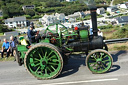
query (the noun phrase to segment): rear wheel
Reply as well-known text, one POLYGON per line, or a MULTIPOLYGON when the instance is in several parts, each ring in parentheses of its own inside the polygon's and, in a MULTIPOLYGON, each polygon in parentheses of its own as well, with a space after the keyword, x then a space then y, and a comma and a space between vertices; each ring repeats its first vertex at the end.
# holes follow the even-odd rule
POLYGON ((14 58, 15 56, 16 61, 20 67, 22 64, 20 60, 20 55, 16 47, 13 52, 14 58))
POLYGON ((111 55, 106 51, 101 49, 96 49, 98 50, 95 50, 90 53, 89 54, 86 59, 86 64, 89 70, 93 73, 105 73, 106 72, 111 68, 113 60, 111 55))
POLYGON ((25 66, 29 72, 30 73, 38 79, 51 79, 57 77, 60 73, 63 67, 63 60, 61 55, 59 51, 54 45, 47 43, 41 43, 37 44, 29 49, 26 54, 25 57, 24 61, 25 65, 25 66))

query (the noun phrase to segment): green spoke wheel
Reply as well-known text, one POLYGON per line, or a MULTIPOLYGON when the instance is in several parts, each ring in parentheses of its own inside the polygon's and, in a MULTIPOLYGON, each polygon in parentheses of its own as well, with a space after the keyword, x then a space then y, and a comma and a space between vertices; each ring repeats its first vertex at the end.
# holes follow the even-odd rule
POLYGON ((93 51, 87 56, 86 60, 86 64, 89 70, 93 73, 105 73, 106 72, 111 68, 113 60, 111 55, 106 51, 101 49, 98 49, 93 51))
POLYGON ((38 79, 43 79, 43 80, 47 79, 51 79, 57 77, 60 73, 63 67, 63 60, 61 55, 59 51, 54 45, 47 43, 40 43, 38 44, 37 44, 29 49, 26 54, 25 57, 24 61, 25 65, 25 66, 27 69, 27 71, 38 79))

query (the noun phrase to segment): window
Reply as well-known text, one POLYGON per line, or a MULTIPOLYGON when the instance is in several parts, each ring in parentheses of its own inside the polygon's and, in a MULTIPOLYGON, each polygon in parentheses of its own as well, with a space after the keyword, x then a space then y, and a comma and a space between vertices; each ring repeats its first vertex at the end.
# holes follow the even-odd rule
POLYGON ((9 23, 12 24, 12 22, 9 23))

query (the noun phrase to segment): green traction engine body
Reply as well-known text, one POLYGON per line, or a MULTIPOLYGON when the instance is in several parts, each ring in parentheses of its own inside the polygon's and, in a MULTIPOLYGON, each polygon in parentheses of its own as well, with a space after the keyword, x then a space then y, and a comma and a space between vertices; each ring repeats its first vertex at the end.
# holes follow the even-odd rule
POLYGON ((17 62, 21 66, 23 63, 27 70, 27 71, 38 79, 51 79, 57 77, 61 72, 63 68, 63 64, 64 66, 68 61, 70 53, 71 54, 75 52, 85 52, 86 54, 86 59, 85 61, 86 65, 91 72, 94 73, 104 73, 108 71, 111 68, 113 59, 112 60, 112 56, 107 52, 107 47, 105 43, 104 44, 103 39, 102 37, 97 35, 97 31, 98 31, 97 27, 96 8, 94 9, 95 8, 91 9, 90 8, 92 20, 93 35, 89 35, 88 26, 85 26, 83 23, 81 27, 77 27, 70 29, 61 24, 54 24, 55 27, 56 25, 56 29, 57 30, 53 31, 49 28, 54 26, 52 25, 48 26, 44 32, 45 33, 41 34, 41 38, 42 38, 39 43, 33 43, 30 45, 29 45, 27 40, 22 37, 20 38, 21 44, 17 45, 17 47, 14 51, 17 62))

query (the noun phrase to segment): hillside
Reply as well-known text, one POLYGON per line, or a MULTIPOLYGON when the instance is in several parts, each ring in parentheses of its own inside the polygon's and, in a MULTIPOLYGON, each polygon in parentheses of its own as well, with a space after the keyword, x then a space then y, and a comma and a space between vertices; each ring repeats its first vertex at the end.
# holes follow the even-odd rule
MULTIPOLYGON (((83 11, 88 10, 87 6, 83 3, 79 3, 79 1, 71 2, 65 2, 62 0, 61 1, 63 2, 60 2, 60 0, 0 0, 0 9, 4 10, 3 11, 3 15, 4 15, 3 17, 4 19, 15 16, 20 16, 25 15, 26 17, 31 19, 32 18, 38 18, 42 16, 43 14, 48 13, 48 14, 50 13, 54 13, 56 12, 61 13, 65 13, 67 15, 71 14, 77 11, 83 11), (24 11, 22 10, 22 6, 24 6, 25 5, 35 5, 35 9, 33 10, 29 10, 31 9, 24 11)), ((96 3, 98 7, 107 7, 107 5, 109 5, 111 1, 112 0, 95 0, 96 3), (103 3, 106 3, 106 5, 103 5, 103 3)), ((115 0, 114 4, 115 3, 119 3, 120 0, 115 0)))

